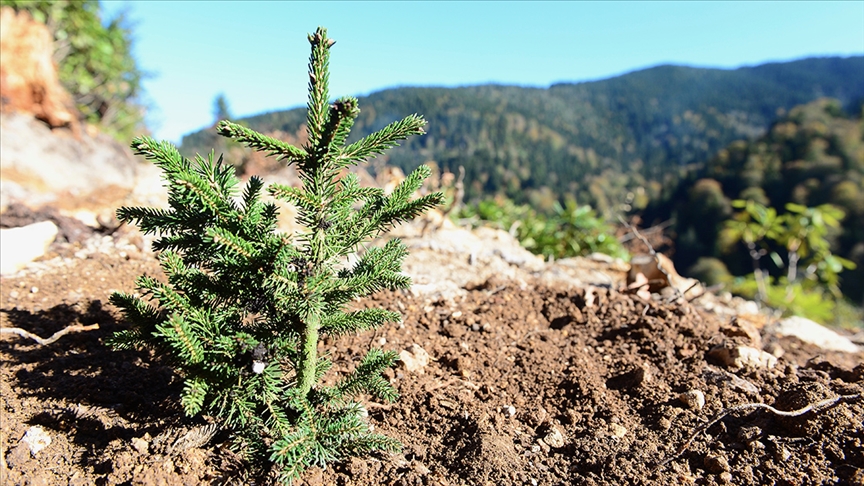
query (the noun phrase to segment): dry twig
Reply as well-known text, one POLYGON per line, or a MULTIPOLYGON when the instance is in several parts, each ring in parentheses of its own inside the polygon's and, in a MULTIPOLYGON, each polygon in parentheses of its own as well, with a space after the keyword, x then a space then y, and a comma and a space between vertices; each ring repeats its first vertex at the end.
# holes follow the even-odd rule
POLYGON ((20 328, 0 328, 0 334, 16 334, 22 337, 32 339, 42 346, 51 344, 64 335, 73 332, 89 331, 99 329, 99 324, 87 325, 89 326, 79 325, 73 325, 56 332, 48 338, 43 338, 20 328))
POLYGON ((655 260, 657 265, 657 269, 664 275, 669 286, 673 288, 678 299, 683 299, 684 297, 683 293, 673 284, 673 280, 668 272, 663 266, 653 245, 644 236, 640 234, 638 230, 623 218, 619 214, 618 218, 621 223, 639 239, 648 248, 651 255, 655 260))
POLYGON ((778 416, 793 417, 800 416, 812 411, 817 413, 836 405, 845 401, 850 401, 862 398, 862 394, 856 394, 852 395, 842 395, 810 404, 800 409, 792 411, 783 411, 762 403, 748 403, 724 409, 716 416, 711 420, 697 427, 685 442, 678 449, 674 454, 657 464, 653 469, 656 470, 677 459, 687 450, 697 435, 706 430, 728 415, 743 411, 755 409, 764 409, 778 416))

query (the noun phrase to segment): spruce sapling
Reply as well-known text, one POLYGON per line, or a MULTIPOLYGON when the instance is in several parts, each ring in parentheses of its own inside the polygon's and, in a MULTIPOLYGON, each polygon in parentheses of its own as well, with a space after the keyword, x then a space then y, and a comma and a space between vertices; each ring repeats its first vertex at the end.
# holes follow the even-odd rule
POLYGON ((382 289, 405 289, 411 279, 399 271, 408 249, 397 239, 367 250, 351 265, 347 260, 361 245, 398 224, 412 219, 441 202, 440 192, 411 199, 431 170, 421 165, 388 196, 379 188, 361 187, 358 177, 345 169, 397 145, 398 141, 422 132, 426 120, 414 114, 352 144, 346 142, 359 111, 355 97, 328 102, 328 57, 334 43, 320 27, 309 39, 311 46, 307 127, 308 141, 301 149, 226 120, 217 123, 218 134, 296 165, 301 178, 301 188, 272 184, 268 194, 295 205, 303 231, 292 236, 277 232, 277 206, 261 199, 264 182, 253 175, 240 196, 234 168, 213 156, 184 159, 173 145, 143 136, 132 141, 133 150, 161 167, 169 193, 169 209, 122 207, 116 212, 120 221, 137 224, 146 233, 159 234, 153 243, 168 283, 143 275, 136 281, 140 296, 117 292, 110 300, 121 309, 132 328, 114 334, 110 344, 117 349, 146 346, 169 358, 186 380, 181 402, 187 414, 212 413, 234 432, 235 446, 254 464, 274 463, 286 483, 299 476, 305 468, 375 451, 396 451, 401 446, 395 439, 370 432, 356 398, 364 392, 389 402, 397 398, 397 392, 380 374, 398 360, 396 353, 372 348, 351 373, 329 387, 319 383, 332 362, 317 352, 320 335, 340 335, 374 328, 400 319, 400 314, 378 308, 350 311, 349 302, 382 289))

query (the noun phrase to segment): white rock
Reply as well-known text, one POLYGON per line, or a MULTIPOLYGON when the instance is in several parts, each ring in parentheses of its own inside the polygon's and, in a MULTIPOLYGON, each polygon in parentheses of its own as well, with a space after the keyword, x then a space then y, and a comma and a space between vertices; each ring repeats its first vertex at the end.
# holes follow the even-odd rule
POLYGON ((771 368, 775 366, 777 362, 777 358, 769 353, 753 348, 745 346, 726 346, 720 345, 711 349, 708 354, 712 357, 718 360, 728 367, 737 368, 771 368))
POLYGON ((543 439, 544 442, 551 447, 556 448, 560 448, 564 447, 565 443, 565 439, 563 435, 554 425, 543 439))
POLYGON ((51 444, 52 441, 49 435, 43 430, 41 426, 32 426, 21 440, 24 444, 25 442, 29 448, 31 453, 34 457, 42 450, 46 447, 51 444))
POLYGON ((420 346, 416 344, 412 344, 410 347, 404 350, 399 353, 400 361, 408 372, 423 374, 426 373, 424 369, 428 364, 430 360, 429 354, 420 346))
POLYGON ((678 398, 683 403, 689 408, 699 410, 703 408, 706 402, 705 397, 703 392, 699 390, 690 390, 680 394, 678 398))
POLYGON ((506 405, 502 407, 502 412, 509 417, 512 417, 516 415, 516 409, 514 406, 510 405, 506 405))
POLYGON ((0 274, 6 275, 16 272, 37 258, 45 254, 49 246, 54 240, 58 233, 58 228, 53 222, 45 221, 21 227, 0 229, 0 274))
POLYGON ((827 350, 855 353, 863 350, 848 338, 811 320, 797 316, 793 316, 782 320, 776 324, 766 327, 765 332, 781 336, 792 336, 796 337, 802 341, 815 345, 827 350))
POLYGON ((619 439, 625 437, 628 431, 627 428, 618 424, 609 424, 609 429, 611 436, 619 439))
POLYGON ((149 442, 143 438, 132 438, 131 441, 132 447, 141 454, 148 455, 149 447, 149 442))

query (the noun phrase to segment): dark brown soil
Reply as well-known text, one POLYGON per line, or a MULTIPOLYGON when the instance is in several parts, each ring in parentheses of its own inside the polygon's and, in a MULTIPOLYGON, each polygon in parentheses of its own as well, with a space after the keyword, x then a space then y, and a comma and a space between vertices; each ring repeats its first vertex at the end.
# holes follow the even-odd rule
MULTIPOLYGON (((526 291, 507 281, 488 281, 455 304, 423 301, 401 292, 379 294, 361 304, 401 311, 405 321, 370 333, 321 345, 334 353, 336 373, 349 369, 372 343, 397 352, 417 343, 434 358, 421 375, 399 368, 388 374, 402 396, 394 405, 366 404, 374 428, 404 442, 404 453, 347 461, 327 470, 309 470, 301 484, 372 485, 771 484, 864 484, 864 356, 826 352, 791 338, 763 343, 766 348, 786 350, 772 369, 730 370, 706 355, 713 346, 723 343, 754 344, 743 329, 687 305, 652 303, 605 288, 593 292, 540 286, 526 291), (726 408, 756 401, 790 411, 837 395, 860 395, 799 417, 778 417, 764 409, 730 414, 697 435, 680 456, 659 467, 682 447, 693 431, 726 408), (678 396, 692 389, 703 392, 706 402, 702 409, 688 407, 678 396)), ((177 401, 183 380, 147 352, 114 352, 103 345, 105 337, 124 326, 106 299, 112 290, 130 290, 141 273, 162 274, 152 256, 110 254, 72 259, 70 264, 38 275, 0 279, 0 325, 18 327, 44 337, 73 324, 99 324, 99 329, 68 334, 46 347, 9 333, 0 340, 2 411, 0 450, 2 484, 137 485, 222 484, 242 476, 223 431, 202 447, 183 446, 183 435, 207 422, 184 417, 177 401), (36 424, 53 439, 35 458, 18 441, 36 424)), ((75 246, 58 246, 60 255, 73 255, 75 246)))

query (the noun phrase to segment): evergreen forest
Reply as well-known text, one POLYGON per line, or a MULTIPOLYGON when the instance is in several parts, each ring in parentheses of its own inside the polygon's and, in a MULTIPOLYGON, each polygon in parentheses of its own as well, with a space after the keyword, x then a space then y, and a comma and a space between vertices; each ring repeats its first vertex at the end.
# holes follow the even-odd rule
MULTIPOLYGON (((832 203, 844 212, 841 227, 827 235, 835 254, 857 263, 857 270, 844 269, 841 275, 843 293, 855 303, 864 302, 864 151, 861 116, 864 99, 864 56, 812 58, 729 70, 665 65, 598 81, 556 84, 547 88, 489 85, 452 88, 410 87, 387 89, 358 99, 363 107, 352 132, 352 140, 380 129, 393 120, 419 111, 429 120, 427 135, 409 140, 381 161, 408 171, 431 161, 443 171, 465 170, 465 201, 470 203, 498 196, 550 213, 568 201, 590 206, 606 219, 639 216, 645 226, 666 221, 675 247, 670 249, 677 267, 686 273, 702 258, 712 258, 735 276, 750 271, 748 253, 718 242, 724 222, 733 217, 734 199, 750 199, 783 212, 787 202, 808 206, 832 203)), ((280 135, 292 142, 305 131, 306 110, 298 108, 241 118, 239 122, 255 130, 280 135)), ((180 151, 188 157, 223 143, 212 128, 185 135, 180 151)))

